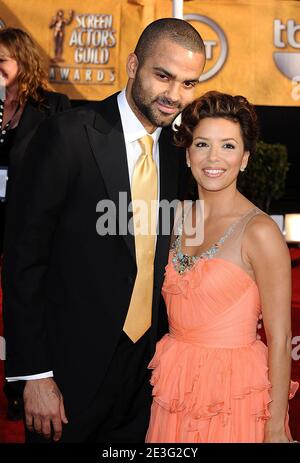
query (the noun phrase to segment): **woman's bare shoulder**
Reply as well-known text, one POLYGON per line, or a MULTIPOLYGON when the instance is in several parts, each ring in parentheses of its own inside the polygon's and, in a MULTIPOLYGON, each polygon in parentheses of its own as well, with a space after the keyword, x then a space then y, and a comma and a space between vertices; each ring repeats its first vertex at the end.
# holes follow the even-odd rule
POLYGON ((275 221, 265 213, 262 212, 253 216, 246 226, 243 241, 248 252, 252 254, 257 254, 264 252, 271 254, 275 253, 276 254, 281 253, 288 254, 288 249, 283 235, 275 221))

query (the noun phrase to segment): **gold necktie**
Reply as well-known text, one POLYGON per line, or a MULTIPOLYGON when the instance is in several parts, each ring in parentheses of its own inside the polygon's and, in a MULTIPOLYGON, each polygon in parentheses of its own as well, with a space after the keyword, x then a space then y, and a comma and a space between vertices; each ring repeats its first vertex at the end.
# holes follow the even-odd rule
POLYGON ((157 186, 157 167, 152 155, 153 141, 151 135, 147 135, 138 140, 142 147, 142 153, 139 158, 134 169, 132 181, 131 192, 133 208, 133 221, 135 233, 135 243, 137 270, 137 274, 126 319, 123 329, 134 343, 147 331, 151 324, 154 264, 156 230, 157 186), (143 201, 140 208, 136 201, 143 201), (141 213, 141 207, 146 214, 141 213), (146 225, 144 219, 149 219, 146 225))

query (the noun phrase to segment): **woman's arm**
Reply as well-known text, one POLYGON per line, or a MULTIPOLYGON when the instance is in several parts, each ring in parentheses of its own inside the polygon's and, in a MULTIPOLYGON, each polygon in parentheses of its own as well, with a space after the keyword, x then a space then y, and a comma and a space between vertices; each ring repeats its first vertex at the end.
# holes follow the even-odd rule
POLYGON ((287 412, 290 380, 291 360, 291 263, 288 249, 277 225, 267 216, 262 215, 254 217, 245 230, 243 249, 244 259, 249 262, 253 268, 261 299, 263 318, 268 347, 268 355, 269 379, 272 385, 271 394, 272 401, 269 406, 271 417, 266 423, 265 430, 265 442, 288 442, 285 430, 285 424, 287 412))

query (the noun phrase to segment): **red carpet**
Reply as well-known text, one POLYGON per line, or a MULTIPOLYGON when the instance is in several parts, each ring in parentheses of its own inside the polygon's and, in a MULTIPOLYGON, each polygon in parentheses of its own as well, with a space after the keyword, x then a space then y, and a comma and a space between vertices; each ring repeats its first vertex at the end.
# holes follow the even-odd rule
MULTIPOLYGON (((293 282, 292 311, 293 348, 292 375, 293 380, 300 382, 300 260, 300 249, 291 249, 291 254, 292 260, 295 264, 292 271, 293 282)), ((6 399, 3 393, 3 361, 0 360, 0 443, 19 443, 24 441, 23 427, 21 422, 11 422, 6 419, 6 399)), ((300 392, 299 390, 295 397, 290 404, 290 425, 293 437, 295 439, 300 441, 300 392)), ((2 307, 0 307, 0 337, 3 333, 2 324, 2 307)))

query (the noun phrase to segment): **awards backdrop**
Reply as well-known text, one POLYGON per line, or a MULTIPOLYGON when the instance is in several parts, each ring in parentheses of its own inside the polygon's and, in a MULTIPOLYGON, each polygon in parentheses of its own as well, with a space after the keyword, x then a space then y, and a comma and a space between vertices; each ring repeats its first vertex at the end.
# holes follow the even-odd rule
MULTIPOLYGON (((49 81, 53 89, 68 94, 70 98, 95 100, 103 98, 124 87, 126 83, 126 57, 133 50, 138 37, 145 26, 154 19, 172 16, 172 0, 49 0, 45 2, 38 0, 0 0, 0 27, 8 26, 19 27, 28 31, 39 44, 49 72, 49 81)), ((257 105, 288 106, 300 106, 300 2, 285 0, 208 0, 190 0, 184 2, 184 18, 198 29, 206 44, 207 64, 198 90, 199 94, 210 89, 221 90, 225 92, 244 95, 257 105)))

